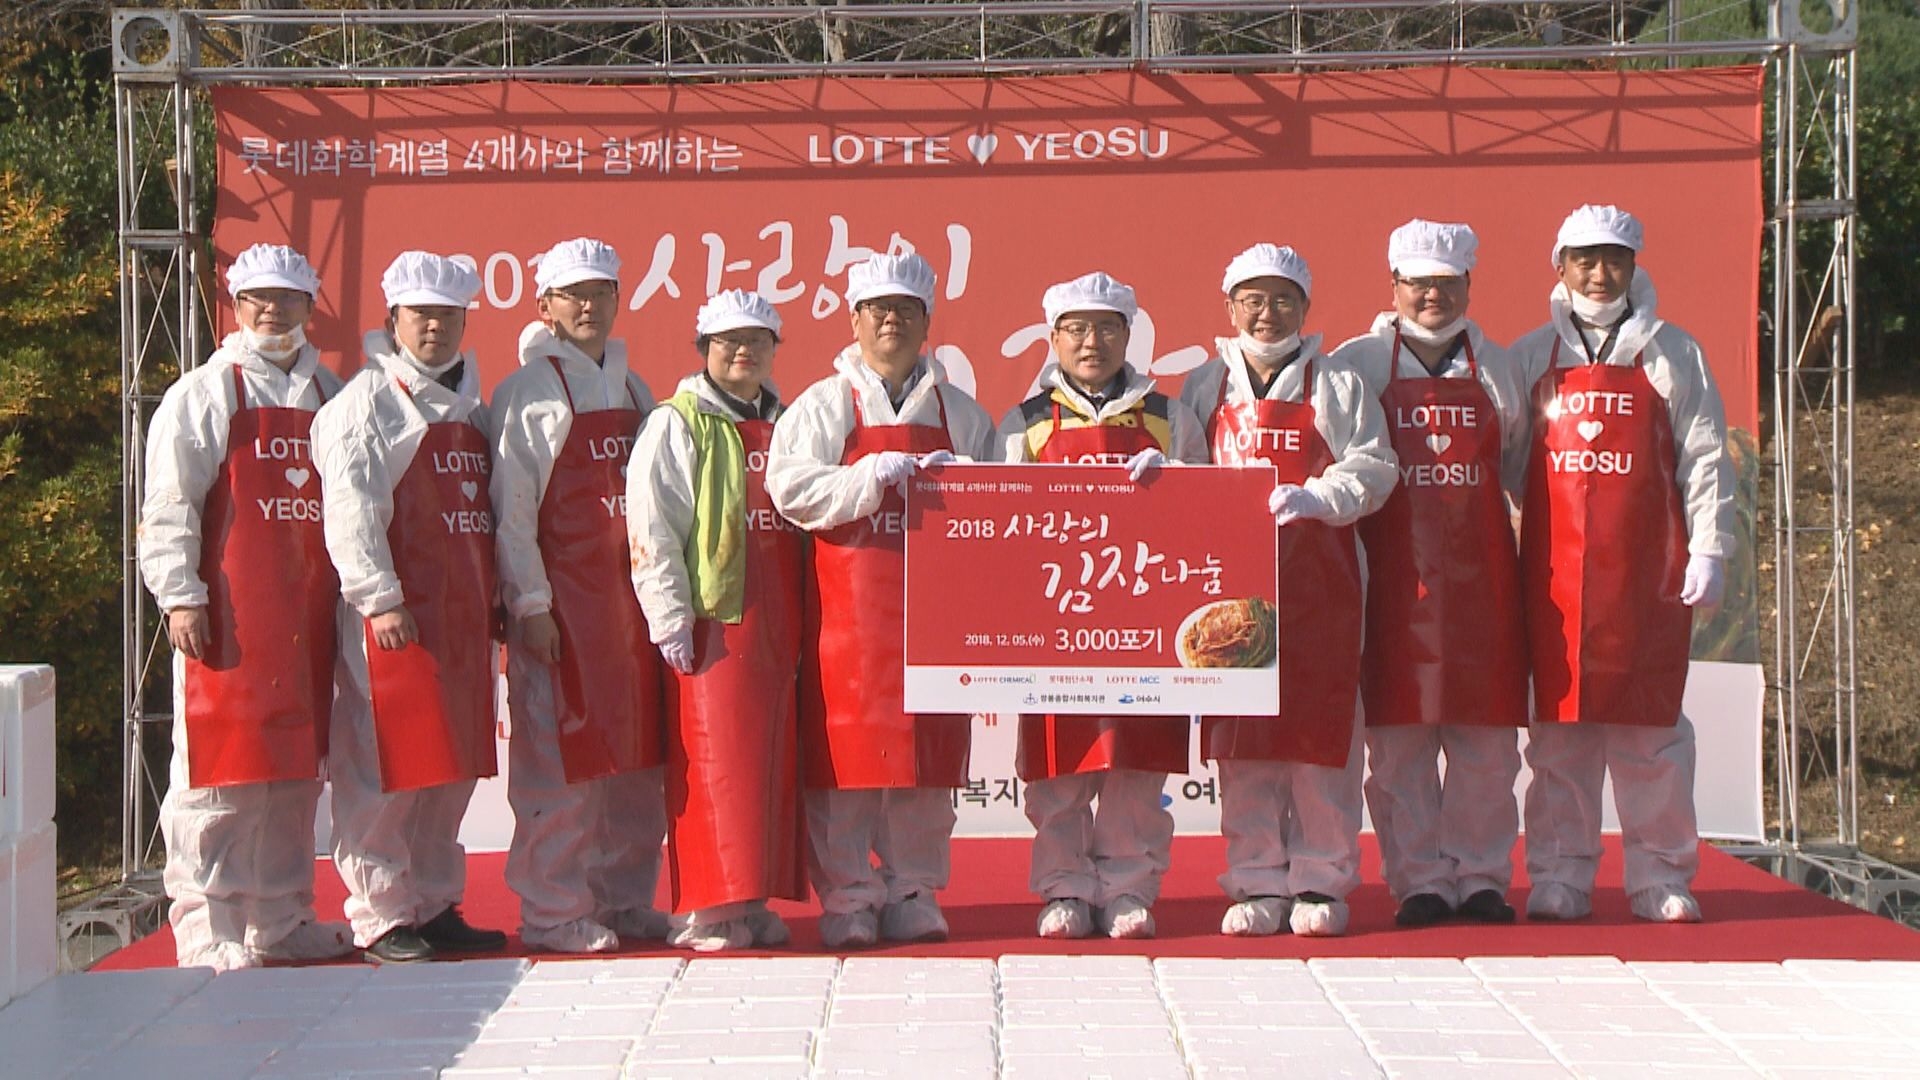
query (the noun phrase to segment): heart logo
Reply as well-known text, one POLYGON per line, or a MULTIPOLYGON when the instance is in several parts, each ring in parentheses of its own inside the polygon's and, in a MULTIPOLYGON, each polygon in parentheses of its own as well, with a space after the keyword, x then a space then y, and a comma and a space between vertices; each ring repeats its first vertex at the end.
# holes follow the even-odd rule
POLYGON ((470 501, 476 499, 479 489, 477 483, 473 481, 464 481, 461 485, 461 490, 466 499, 470 501))
POLYGON ((1586 420, 1579 422, 1576 426, 1577 433, 1586 441, 1590 443, 1599 436, 1604 429, 1603 423, 1596 420, 1586 420))
POLYGON ((1450 435, 1441 433, 1427 435, 1425 443, 1436 456, 1443 454, 1450 446, 1453 440, 1450 435))
POLYGON ((978 163, 984 165, 996 152, 999 142, 997 135, 989 133, 982 135, 969 135, 966 141, 967 148, 978 163))
POLYGON ((304 468, 290 468, 286 469, 284 474, 288 482, 296 489, 303 488, 310 478, 310 471, 304 468))

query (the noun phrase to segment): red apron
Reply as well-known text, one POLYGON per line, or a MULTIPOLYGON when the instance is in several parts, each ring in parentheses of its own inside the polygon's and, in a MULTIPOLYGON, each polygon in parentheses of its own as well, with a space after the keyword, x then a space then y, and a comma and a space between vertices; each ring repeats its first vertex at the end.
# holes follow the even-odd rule
POLYGON ((560 659, 550 669, 565 779, 572 783, 658 765, 663 760, 661 662, 632 588, 620 587, 631 579, 625 516, 626 469, 642 415, 637 400, 628 408, 579 413, 557 359, 549 358, 574 418, 556 459, 539 509, 538 544, 552 594, 552 613, 560 634, 560 659))
POLYGON ((491 461, 487 440, 477 427, 463 421, 429 423, 412 463, 395 487, 388 541, 406 607, 417 625, 420 640, 394 652, 381 649, 368 625, 365 634, 373 712, 384 792, 412 790, 496 774, 494 709, 497 651, 490 632, 496 592, 494 540, 489 488, 491 461))
MULTIPOLYGON (((1278 530, 1278 670, 1280 711, 1278 717, 1204 717, 1201 742, 1206 759, 1282 760, 1342 768, 1352 745, 1360 666, 1362 595, 1353 528, 1299 519, 1278 530)), ((1279 484, 1301 484, 1324 471, 1335 459, 1314 425, 1312 360, 1307 360, 1301 403, 1265 399, 1234 405, 1227 402, 1226 372, 1210 426, 1214 463, 1231 466, 1262 459, 1276 466, 1279 484)))
POLYGON ((805 900, 805 829, 799 780, 796 671, 801 647, 805 535, 778 514, 765 487, 765 462, 773 428, 768 420, 737 421, 746 456, 747 540, 744 602, 739 624, 701 618, 694 623, 695 673, 667 675, 669 769, 665 772, 673 910, 681 913, 767 897, 805 900))
MULTIPOLYGON (((972 718, 963 714, 912 714, 902 711, 904 671, 904 494, 890 488, 876 511, 865 518, 814 534, 803 643, 800 715, 808 788, 851 789, 963 786, 967 779, 972 718)), ((840 462, 847 466, 869 455, 891 450, 917 455, 951 448, 942 398, 939 425, 901 424, 872 427, 865 425, 857 390, 852 391, 854 422, 840 462)))
MULTIPOLYGON (((1188 769, 1189 721, 1188 717, 1106 717, 1046 715, 1020 717, 1016 774, 1026 781, 1120 768, 1154 772, 1184 772, 1188 769)), ((1093 425, 1063 429, 1060 424, 1061 410, 1057 402, 1053 407, 1053 427, 1039 454, 1040 462, 1124 464, 1133 454, 1149 449, 1161 449, 1144 426, 1093 425)))
POLYGON ((1465 348, 1469 378, 1398 378, 1401 341, 1396 333, 1383 401, 1401 478, 1383 508, 1357 523, 1368 561, 1362 690, 1368 726, 1442 723, 1518 727, 1527 724, 1528 670, 1514 531, 1500 485, 1501 441, 1499 420, 1480 381, 1471 345, 1465 348))
POLYGON ((238 407, 230 422, 227 454, 203 504, 200 579, 207 585, 209 634, 203 660, 184 659, 189 785, 198 788, 274 781, 317 779, 327 748, 337 630, 338 580, 324 544, 319 483, 310 452, 311 410, 292 407, 250 407, 241 369, 231 370, 238 407))
POLYGON ((1666 403, 1652 387, 1639 357, 1632 366, 1597 364, 1561 369, 1556 338, 1548 372, 1534 387, 1534 439, 1522 523, 1521 564, 1537 720, 1670 727, 1677 722, 1688 670, 1693 612, 1679 600, 1688 555, 1686 526, 1675 476, 1676 460, 1666 403))

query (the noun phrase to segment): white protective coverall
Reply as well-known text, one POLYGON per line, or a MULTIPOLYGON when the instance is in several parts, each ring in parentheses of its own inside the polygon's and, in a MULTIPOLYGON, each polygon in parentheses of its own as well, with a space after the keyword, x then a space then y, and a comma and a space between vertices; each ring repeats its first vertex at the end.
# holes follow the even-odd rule
POLYGON ((430 422, 464 422, 488 433, 476 362, 467 355, 458 391, 448 389, 410 363, 386 330, 368 331, 362 344, 369 363, 316 415, 312 443, 323 486, 327 548, 341 580, 339 685, 334 709, 328 766, 332 792, 334 863, 349 891, 345 907, 359 947, 368 947, 395 927, 425 924, 461 899, 465 885, 465 851, 457 835, 476 782, 471 780, 393 793, 383 792, 370 694, 364 619, 405 604, 388 541, 394 489, 408 470, 430 422))
MULTIPOLYGON (((800 393, 775 425, 765 483, 778 511, 801 527, 813 532, 849 523, 877 511, 886 491, 875 477, 876 455, 842 466, 842 452, 856 422, 849 394, 857 394, 866 425, 939 424, 943 406, 954 455, 964 460, 996 461, 993 420, 969 394, 950 383, 941 362, 927 357, 896 411, 883 379, 863 362, 858 344, 848 346, 834 361, 835 372, 800 393)), ((807 791, 805 796, 810 849, 809 872, 826 914, 844 916, 879 909, 918 893, 929 897, 948 883, 951 833, 956 820, 951 791, 935 787, 807 791), (883 864, 876 870, 871 857, 877 852, 883 864)))
MULTIPOLYGON (((1581 904, 1589 903, 1600 853, 1601 797, 1606 772, 1612 772, 1623 843, 1625 889, 1637 912, 1651 918, 1666 891, 1688 892, 1698 868, 1698 837, 1693 794, 1696 756, 1694 728, 1683 713, 1672 728, 1588 723, 1533 723, 1525 756, 1533 774, 1524 805, 1527 871, 1535 894, 1549 882, 1574 892, 1581 904)), ((1690 555, 1726 558, 1733 553, 1735 474, 1727 452, 1724 406, 1699 343, 1680 328, 1659 318, 1656 291, 1646 271, 1637 269, 1626 293, 1631 313, 1612 333, 1576 330, 1565 284, 1556 284, 1549 297, 1550 322, 1518 339, 1511 348, 1524 391, 1547 374, 1557 339, 1559 367, 1585 366, 1591 347, 1603 363, 1630 367, 1639 358, 1654 391, 1666 402, 1673 435, 1676 472, 1690 555)), ((1503 467, 1511 490, 1524 487, 1531 437, 1503 467)))
MULTIPOLYGON (((1031 858, 1029 889, 1047 899, 1078 899, 1100 908, 1122 897, 1133 897, 1149 908, 1157 901, 1162 877, 1169 864, 1174 820, 1161 803, 1168 773, 1111 766, 1095 771, 1030 780, 1025 786, 1026 816, 1036 829, 1031 858)), ((1052 393, 1063 409, 1062 431, 1131 413, 1155 388, 1154 381, 1128 369, 1121 369, 1126 381, 1120 392, 1096 409, 1052 359, 1038 376, 1038 394, 1052 393)), ((1168 401, 1167 418, 1172 441, 1162 449, 1170 461, 1204 465, 1210 460, 1203 425, 1192 409, 1176 399, 1168 401)), ((1018 404, 1006 414, 996 434, 1005 462, 1033 462, 1027 415, 1018 404)))
MULTIPOLYGON (((550 669, 530 658, 511 632, 507 646, 510 720, 508 786, 516 827, 506 867, 506 882, 521 899, 523 926, 537 932, 585 919, 630 937, 660 937, 667 925, 653 907, 666 826, 660 766, 569 784, 565 778, 550 669)), ((501 588, 510 622, 551 610, 552 595, 538 542, 540 509, 559 454, 572 426, 574 413, 638 407, 644 417, 656 404, 644 382, 628 368, 625 342, 609 340, 603 362, 598 364, 536 321, 523 329, 519 342, 520 368, 496 386, 490 408, 497 430, 491 487, 501 588), (567 382, 564 391, 548 357, 558 356, 567 382)))
MULTIPOLYGON (((163 884, 172 901, 169 913, 180 966, 208 965, 222 945, 272 955, 302 923, 313 923, 313 835, 320 780, 294 780, 202 788, 189 786, 185 656, 175 651, 172 662, 173 716, 169 788, 160 808, 159 823, 168 851, 163 884)), ((229 423, 239 406, 231 380, 234 367, 242 371, 250 406, 314 409, 339 395, 342 380, 320 364, 317 349, 304 345, 288 372, 240 346, 241 335, 232 333, 205 364, 185 374, 167 390, 149 429, 138 551, 142 577, 161 611, 208 604, 208 590, 201 578, 201 511, 228 452, 229 423)))
MULTIPOLYGON (((1368 772, 1364 790, 1382 852, 1384 877, 1396 901, 1417 894, 1436 895, 1455 908, 1467 897, 1488 888, 1504 895, 1510 884, 1519 815, 1513 792, 1520 765, 1517 728, 1448 723, 1367 727, 1368 772), (1443 752, 1446 760, 1444 785, 1437 762, 1443 752)), ((1503 464, 1517 451, 1524 461, 1529 426, 1527 388, 1520 384, 1514 358, 1485 336, 1478 324, 1468 319, 1463 327, 1481 386, 1491 400, 1501 433, 1504 489, 1517 500, 1519 492, 1511 486, 1503 464)), ((1387 388, 1398 319, 1393 311, 1378 315, 1368 333, 1348 340, 1332 353, 1332 360, 1357 372, 1376 399, 1387 388)), ((1425 379, 1431 374, 1411 349, 1401 345, 1398 377, 1425 379)), ((1447 379, 1471 378, 1466 352, 1454 352, 1438 376, 1447 379)))
MULTIPOLYGON (((1228 868, 1219 880, 1224 891, 1236 902, 1317 892, 1339 903, 1358 885, 1363 761, 1357 692, 1352 746, 1343 769, 1277 760, 1221 759, 1221 828, 1226 839, 1228 868)), ((1314 408, 1314 427, 1332 453, 1332 464, 1302 485, 1328 508, 1330 525, 1350 524, 1382 506, 1397 480, 1396 465, 1380 405, 1354 372, 1336 364, 1320 352, 1321 335, 1303 336, 1299 355, 1281 371, 1264 396, 1270 400, 1301 401, 1307 361, 1312 360, 1315 376, 1309 400, 1314 408)), ((1230 404, 1256 401, 1246 362, 1236 339, 1217 339, 1217 355, 1187 376, 1180 397, 1209 427, 1222 397, 1230 404)))

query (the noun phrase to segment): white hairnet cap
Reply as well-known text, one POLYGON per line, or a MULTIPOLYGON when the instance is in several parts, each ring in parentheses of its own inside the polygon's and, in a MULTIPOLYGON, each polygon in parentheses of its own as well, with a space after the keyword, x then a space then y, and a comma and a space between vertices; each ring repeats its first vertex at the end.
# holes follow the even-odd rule
POLYGON ((778 336, 782 323, 779 314, 765 298, 756 292, 733 289, 712 296, 698 311, 696 321, 696 334, 703 336, 749 327, 765 328, 778 336))
POLYGON ((1624 246, 1637 253, 1643 249, 1643 226, 1633 215, 1614 206, 1587 204, 1576 209, 1564 220, 1558 232, 1552 254, 1552 263, 1557 266, 1565 249, 1609 245, 1624 246))
POLYGON ((599 240, 582 237, 557 243, 542 256, 535 272, 536 293, 541 296, 553 289, 591 280, 617 281, 621 262, 613 247, 599 240))
POLYGON ((1073 312, 1104 311, 1118 313, 1131 325, 1138 308, 1134 290, 1102 272, 1097 271, 1049 287, 1043 295, 1042 306, 1049 325, 1056 323, 1063 315, 1073 312))
POLYGON ((310 297, 317 296, 320 283, 317 273, 303 255, 292 248, 283 245, 255 244, 239 253, 227 271, 226 278, 230 296, 237 297, 240 292, 251 289, 282 288, 304 292, 310 297))
POLYGON ((380 282, 388 306, 430 307, 437 306, 465 308, 480 290, 480 280, 473 270, 454 260, 425 251, 411 250, 400 253, 387 268, 380 282))
POLYGON ((1475 266, 1477 252, 1477 238, 1470 225, 1432 222, 1415 218, 1392 231, 1388 244, 1388 260, 1391 272, 1408 277, 1464 276, 1475 266))
POLYGON ((849 269, 847 297, 849 305, 857 305, 865 300, 888 296, 905 296, 919 299, 929 314, 933 311, 936 276, 930 264, 918 254, 897 255, 875 255, 849 269))
POLYGON ((1298 284, 1304 295, 1310 298, 1312 277, 1306 261, 1291 247, 1260 243, 1249 248, 1233 258, 1227 266, 1222 285, 1223 292, 1230 295, 1237 286, 1249 280, 1262 277, 1280 277, 1298 284))

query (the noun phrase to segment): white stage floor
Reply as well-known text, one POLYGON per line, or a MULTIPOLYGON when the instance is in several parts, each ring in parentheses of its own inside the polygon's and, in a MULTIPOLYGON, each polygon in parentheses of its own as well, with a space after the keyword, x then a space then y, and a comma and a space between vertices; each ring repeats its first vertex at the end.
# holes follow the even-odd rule
POLYGON ((1625 963, 1609 958, 1231 960, 1008 956, 994 960, 887 958, 517 960, 249 971, 212 978, 204 969, 67 974, 0 1011, 0 1077, 95 1077, 137 1080, 348 1077, 755 1078, 1041 1078, 1413 1077, 1914 1076, 1920 1073, 1920 962, 1811 960, 1774 963, 1625 963))

